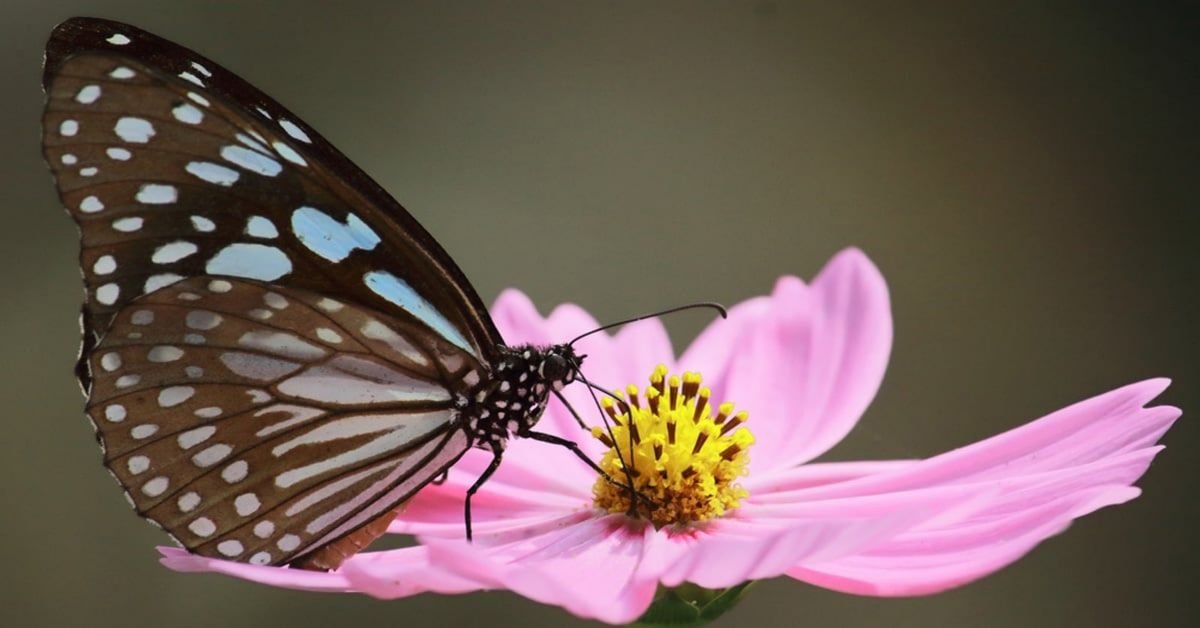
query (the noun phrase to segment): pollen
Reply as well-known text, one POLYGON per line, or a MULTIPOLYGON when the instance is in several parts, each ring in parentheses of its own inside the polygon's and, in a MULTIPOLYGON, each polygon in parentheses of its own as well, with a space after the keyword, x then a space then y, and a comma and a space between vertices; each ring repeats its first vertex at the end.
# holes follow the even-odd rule
POLYGON ((632 385, 615 399, 603 398, 601 405, 612 421, 612 431, 597 426, 592 429, 593 436, 609 448, 599 464, 611 479, 599 478, 593 488, 595 506, 610 512, 626 514, 651 521, 656 527, 687 526, 723 516, 734 510, 748 494, 736 481, 747 473, 748 450, 755 440, 745 425, 748 416, 746 412, 735 412, 732 402, 713 406, 710 389, 701 386, 701 375, 689 372, 681 376, 669 375, 665 366, 659 365, 650 378, 650 386, 643 391, 632 385))

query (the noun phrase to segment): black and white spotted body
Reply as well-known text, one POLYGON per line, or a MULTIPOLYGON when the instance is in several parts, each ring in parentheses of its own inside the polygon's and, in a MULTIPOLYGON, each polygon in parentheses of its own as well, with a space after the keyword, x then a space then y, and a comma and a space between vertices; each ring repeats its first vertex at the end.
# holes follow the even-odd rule
POLYGON ((569 345, 562 344, 548 347, 539 347, 528 345, 504 348, 495 369, 494 380, 457 400, 462 409, 461 416, 466 417, 463 426, 472 436, 473 446, 494 451, 502 451, 509 436, 523 436, 533 429, 543 414, 550 394, 559 390, 574 381, 582 360, 569 345))

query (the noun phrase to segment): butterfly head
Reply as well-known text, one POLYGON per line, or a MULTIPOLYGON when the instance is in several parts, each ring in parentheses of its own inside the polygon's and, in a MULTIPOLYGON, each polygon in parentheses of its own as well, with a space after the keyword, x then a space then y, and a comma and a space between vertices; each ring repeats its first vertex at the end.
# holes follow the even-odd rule
POLYGON ((572 346, 568 344, 559 344, 547 348, 538 369, 539 376, 554 390, 558 391, 575 380, 583 360, 586 356, 577 354, 572 346))

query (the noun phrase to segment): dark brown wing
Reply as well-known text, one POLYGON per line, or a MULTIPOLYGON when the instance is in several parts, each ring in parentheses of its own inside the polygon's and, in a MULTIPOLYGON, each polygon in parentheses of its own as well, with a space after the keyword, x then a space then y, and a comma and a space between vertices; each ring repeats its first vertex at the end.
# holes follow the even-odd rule
POLYGON ((81 259, 87 295, 84 307, 84 359, 117 313, 133 299, 185 277, 211 275, 247 278, 327 295, 427 327, 489 365, 502 341, 477 293, 438 243, 385 191, 305 123, 257 89, 205 57, 130 25, 93 18, 74 18, 56 27, 47 46, 43 82, 48 97, 44 117, 44 152, 58 184, 61 199, 81 229, 81 259))
POLYGON ((470 355, 419 326, 314 293, 241 280, 201 277, 181 281, 135 300, 119 311, 90 359, 95 378, 88 410, 105 452, 105 463, 137 510, 196 554, 259 564, 300 564, 329 568, 353 549, 334 545, 343 538, 360 545, 400 503, 456 461, 472 444, 460 423, 456 404, 479 380, 478 365, 470 355))

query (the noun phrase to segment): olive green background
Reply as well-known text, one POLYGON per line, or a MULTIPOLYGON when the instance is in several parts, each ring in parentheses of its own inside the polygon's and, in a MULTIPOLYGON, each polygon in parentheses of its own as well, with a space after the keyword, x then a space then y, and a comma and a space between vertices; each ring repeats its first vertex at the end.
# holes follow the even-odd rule
MULTIPOLYGON (((574 300, 606 320, 694 300, 736 301, 768 291, 781 273, 810 277, 837 249, 858 244, 878 263, 890 284, 897 332, 891 365, 877 401, 831 459, 921 457, 979 439, 1089 396, 1150 375, 1176 378, 1163 401, 1196 410, 1197 168, 1197 20, 1169 5, 1106 3, 953 3, 922 7, 746 2, 369 3, 144 1, 51 2, 21 0, 0 7, 0 194, 2 396, 0 626, 576 625, 580 620, 506 593, 397 600, 285 592, 213 576, 179 575, 158 567, 153 547, 166 538, 133 516, 102 467, 71 376, 80 290, 74 228, 58 204, 39 149, 41 48, 52 26, 74 13, 123 19, 194 48, 250 80, 306 119, 387 187, 454 255, 487 301, 508 285, 522 288, 543 308, 574 300)), ((953 592, 916 600, 877 600, 836 594, 785 579, 764 583, 721 626, 1057 626, 1188 625, 1198 580, 1197 429, 1187 414, 1165 439, 1169 447, 1142 481, 1142 499, 1088 517, 1001 573, 953 592)), ((681 348, 704 322, 698 313, 667 322, 681 348)))

